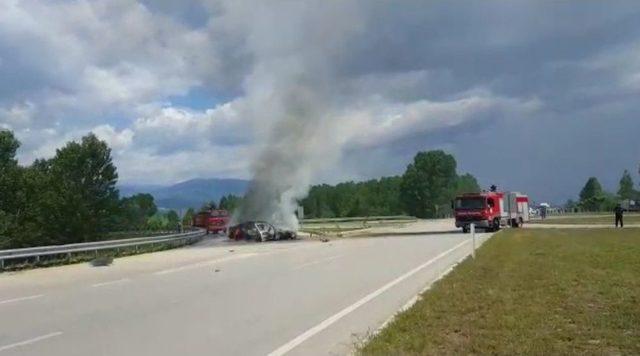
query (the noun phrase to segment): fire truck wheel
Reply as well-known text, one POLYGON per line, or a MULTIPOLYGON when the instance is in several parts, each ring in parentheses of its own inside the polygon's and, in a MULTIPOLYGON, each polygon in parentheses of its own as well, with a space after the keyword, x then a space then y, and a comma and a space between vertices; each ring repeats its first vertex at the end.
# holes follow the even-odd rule
POLYGON ((466 234, 467 233, 469 233, 469 229, 470 231, 469 227, 465 226, 463 226, 462 231, 462 232, 466 234))
POLYGON ((500 220, 496 218, 493 222, 492 231, 494 231, 496 232, 500 230, 500 220))

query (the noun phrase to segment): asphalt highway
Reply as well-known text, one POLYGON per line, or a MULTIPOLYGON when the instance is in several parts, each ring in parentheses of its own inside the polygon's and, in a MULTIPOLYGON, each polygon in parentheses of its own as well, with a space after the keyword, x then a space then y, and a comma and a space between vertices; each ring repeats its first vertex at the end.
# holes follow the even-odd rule
MULTIPOLYGON (((373 332, 430 283, 471 252, 470 235, 455 232, 429 231, 428 226, 421 225, 424 229, 401 235, 335 240, 329 242, 303 241, 261 243, 231 243, 218 238, 185 248, 117 259, 109 267, 94 267, 84 264, 0 274, 0 355, 270 355, 349 354, 356 344, 373 332)), ((490 234, 478 234, 479 241, 486 239, 490 234)))

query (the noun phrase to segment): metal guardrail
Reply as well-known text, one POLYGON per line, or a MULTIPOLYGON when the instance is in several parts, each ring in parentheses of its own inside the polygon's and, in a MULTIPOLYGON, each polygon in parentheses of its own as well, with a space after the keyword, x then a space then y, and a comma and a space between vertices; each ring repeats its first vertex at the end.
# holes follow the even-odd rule
POLYGON ((206 232, 203 228, 198 230, 175 234, 135 238, 71 244, 46 246, 4 250, 0 250, 0 270, 4 269, 6 260, 25 258, 34 258, 37 263, 42 256, 59 255, 66 254, 69 259, 73 253, 88 252, 97 252, 101 250, 116 249, 128 247, 135 247, 136 249, 141 245, 147 245, 159 243, 178 242, 182 241, 186 244, 202 238, 206 232))

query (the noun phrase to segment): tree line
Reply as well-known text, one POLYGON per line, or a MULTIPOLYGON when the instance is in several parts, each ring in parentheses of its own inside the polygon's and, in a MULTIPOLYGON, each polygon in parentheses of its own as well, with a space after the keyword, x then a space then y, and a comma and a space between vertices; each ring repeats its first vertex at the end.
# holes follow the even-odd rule
MULTIPOLYGON (((28 166, 19 165, 15 156, 21 144, 10 131, 0 129, 0 249, 96 241, 112 238, 115 232, 138 230, 164 230, 177 228, 181 221, 176 211, 159 212, 151 194, 138 194, 128 197, 120 197, 116 186, 118 175, 108 145, 91 133, 77 142, 73 141, 56 150, 54 157, 47 159, 38 159, 28 166)), ((403 175, 358 182, 349 182, 332 185, 325 184, 312 186, 307 197, 301 201, 307 218, 318 218, 406 214, 422 218, 445 216, 450 213, 450 201, 457 193, 480 191, 476 178, 469 174, 457 175, 455 157, 442 151, 418 152, 403 175)), ((223 209, 233 212, 242 202, 242 197, 227 194, 218 201, 205 204, 200 210, 223 209)), ((196 210, 188 209, 181 222, 185 225, 190 225, 196 210)))
POLYGON ((95 241, 110 238, 110 233, 117 231, 174 229, 179 223, 177 212, 159 213, 152 196, 148 194, 140 194, 120 199, 116 185, 118 177, 117 170, 112 161, 110 148, 93 134, 86 135, 78 142, 70 142, 56 151, 55 157, 48 159, 37 159, 32 165, 24 167, 17 164, 16 154, 21 144, 10 131, 0 129, 0 249, 95 241))
POLYGON ((342 217, 400 215, 405 214, 422 218, 442 217, 451 214, 450 201, 458 194, 468 192, 479 192, 480 188, 475 177, 470 174, 457 175, 457 163, 453 156, 440 150, 417 153, 413 161, 407 168, 403 175, 370 180, 363 182, 347 182, 334 185, 325 184, 312 186, 308 196, 301 201, 306 218, 327 218, 342 217))
POLYGON ((624 170, 623 174, 619 181, 619 186, 616 194, 604 190, 602 186, 596 177, 590 177, 581 190, 579 196, 579 200, 577 203, 570 199, 565 205, 566 210, 578 210, 594 212, 597 211, 612 211, 621 201, 626 202, 631 201, 640 202, 640 190, 635 190, 632 176, 628 170, 624 170))

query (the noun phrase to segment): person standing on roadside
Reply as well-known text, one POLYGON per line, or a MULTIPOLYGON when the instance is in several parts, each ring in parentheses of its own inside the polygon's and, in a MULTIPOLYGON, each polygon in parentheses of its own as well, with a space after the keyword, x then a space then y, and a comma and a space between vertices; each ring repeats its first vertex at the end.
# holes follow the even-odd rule
POLYGON ((619 224, 622 229, 623 225, 623 214, 625 210, 619 203, 615 208, 614 210, 615 216, 615 224, 616 228, 617 228, 619 224))

